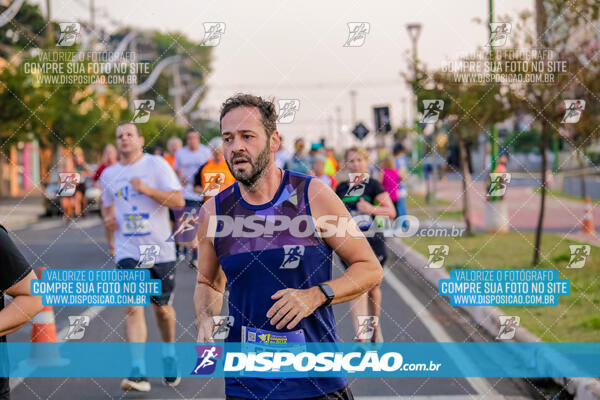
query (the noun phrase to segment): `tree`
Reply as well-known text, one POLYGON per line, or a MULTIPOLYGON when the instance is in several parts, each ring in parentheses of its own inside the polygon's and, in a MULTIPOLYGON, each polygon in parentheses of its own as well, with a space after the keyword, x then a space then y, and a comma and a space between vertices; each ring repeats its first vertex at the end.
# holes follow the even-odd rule
MULTIPOLYGON (((539 264, 546 195, 547 145, 554 134, 555 138, 565 125, 561 123, 564 116, 564 100, 573 99, 579 93, 589 99, 583 116, 597 115, 598 103, 589 88, 597 79, 597 74, 593 73, 596 77, 588 76, 598 65, 597 57, 589 61, 587 67, 582 67, 582 63, 574 60, 581 60, 581 49, 586 47, 585 43, 593 34, 593 27, 590 22, 598 18, 598 6, 593 0, 578 0, 568 4, 558 0, 536 0, 535 21, 531 21, 532 15, 527 12, 521 13, 511 36, 512 50, 521 49, 551 49, 557 56, 544 62, 545 73, 553 76, 553 81, 549 83, 528 82, 504 85, 507 91, 506 98, 513 112, 528 113, 534 116, 540 127, 539 151, 541 156, 540 181, 540 205, 536 229, 532 265, 539 264), (552 65, 564 68, 557 71, 550 71, 546 68, 552 65), (588 72, 581 68, 590 68, 588 72)), ((519 62, 531 71, 538 61, 512 52, 500 52, 501 60, 519 62)), ((582 135, 578 143, 586 143, 591 135, 596 135, 596 130, 585 129, 578 130, 582 135)), ((562 136, 577 148, 577 144, 570 140, 569 136, 562 136)))
MULTIPOLYGON (((467 147, 469 142, 476 142, 478 135, 482 132, 489 134, 489 127, 493 124, 505 120, 508 116, 508 107, 500 92, 500 86, 495 84, 487 85, 457 81, 456 76, 452 73, 443 69, 428 73, 424 67, 419 67, 418 82, 408 81, 417 89, 419 111, 423 112, 423 99, 439 99, 444 101, 444 109, 440 118, 444 118, 448 125, 448 132, 457 144, 459 151, 459 161, 463 192, 463 216, 466 227, 466 234, 472 234, 472 227, 468 194, 471 184, 467 147)), ((473 61, 467 57, 462 60, 466 62, 473 61)))

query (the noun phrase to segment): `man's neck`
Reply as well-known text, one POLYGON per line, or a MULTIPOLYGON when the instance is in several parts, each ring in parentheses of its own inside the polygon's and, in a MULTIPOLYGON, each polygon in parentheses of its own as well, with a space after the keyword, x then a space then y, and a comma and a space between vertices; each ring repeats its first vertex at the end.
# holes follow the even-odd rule
POLYGON ((136 162, 143 156, 143 152, 142 151, 138 151, 138 152, 127 153, 127 154, 123 153, 121 154, 119 162, 123 165, 128 165, 132 164, 136 162))
POLYGON ((264 175, 251 187, 247 187, 240 183, 240 191, 245 201, 254 205, 258 205, 266 203, 272 200, 279 188, 283 179, 284 172, 271 163, 264 175))
POLYGON ((188 149, 193 152, 197 151, 199 148, 199 146, 197 146, 193 148, 190 146, 188 146, 188 149))

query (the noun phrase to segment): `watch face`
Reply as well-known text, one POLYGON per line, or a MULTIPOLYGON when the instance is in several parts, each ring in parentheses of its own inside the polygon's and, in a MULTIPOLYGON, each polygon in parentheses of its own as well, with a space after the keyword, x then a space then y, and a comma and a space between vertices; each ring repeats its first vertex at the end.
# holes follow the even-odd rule
POLYGON ((329 298, 333 298, 334 296, 334 295, 333 291, 329 285, 325 284, 324 284, 320 286, 325 295, 329 298))

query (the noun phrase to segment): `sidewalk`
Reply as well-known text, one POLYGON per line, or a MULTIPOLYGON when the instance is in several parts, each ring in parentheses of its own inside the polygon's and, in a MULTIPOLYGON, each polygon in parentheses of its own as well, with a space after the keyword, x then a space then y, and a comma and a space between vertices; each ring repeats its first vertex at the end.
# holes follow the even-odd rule
MULTIPOLYGON (((600 207, 593 204, 593 214, 596 227, 596 234, 581 234, 582 221, 585 211, 585 203, 546 195, 544 219, 544 232, 557 234, 572 239, 600 246, 600 207)), ((504 200, 507 204, 511 230, 526 232, 531 232, 535 230, 539 214, 540 200, 540 195, 534 192, 533 187, 524 187, 508 186, 504 200)), ((473 182, 468 192, 471 208, 471 218, 474 228, 480 230, 485 228, 485 213, 486 191, 484 182, 473 182)), ((458 180, 439 181, 437 186, 438 198, 451 202, 449 206, 439 206, 440 210, 461 208, 463 198, 462 183, 458 180)))
POLYGON ((45 212, 42 201, 42 196, 37 193, 28 196, 17 198, 0 198, 0 224, 4 226, 8 229, 16 229, 36 222, 39 218, 45 212))

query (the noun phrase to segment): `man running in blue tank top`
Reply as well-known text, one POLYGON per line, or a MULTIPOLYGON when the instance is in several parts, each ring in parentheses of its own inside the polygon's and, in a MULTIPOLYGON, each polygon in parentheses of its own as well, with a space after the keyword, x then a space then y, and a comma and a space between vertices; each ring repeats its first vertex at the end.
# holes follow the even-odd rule
MULTIPOLYGON (((273 103, 253 95, 239 94, 225 100, 221 110, 220 121, 225 160, 237 181, 204 204, 198 232, 199 246, 198 272, 194 300, 198 331, 198 342, 209 342, 214 328, 213 317, 221 312, 225 288, 229 289, 228 306, 233 322, 226 342, 256 342, 258 337, 276 338, 287 343, 308 342, 333 342, 337 341, 336 324, 331 305, 355 299, 382 281, 383 270, 364 236, 351 234, 347 229, 344 234, 324 235, 325 227, 312 222, 323 216, 335 216, 353 222, 346 208, 335 192, 324 183, 307 175, 278 169, 273 158, 281 143, 276 125, 277 114, 273 103), (341 277, 332 280, 332 248, 350 266, 341 277), (256 225, 246 223, 240 228, 241 221, 261 221, 269 227, 271 231, 256 235, 256 225), (292 219, 306 223, 287 223, 292 219), (233 227, 223 226, 230 220, 233 227)), ((354 399, 344 377, 332 377, 277 379, 243 377, 225 379, 227 400, 260 399, 341 399, 354 399)))

